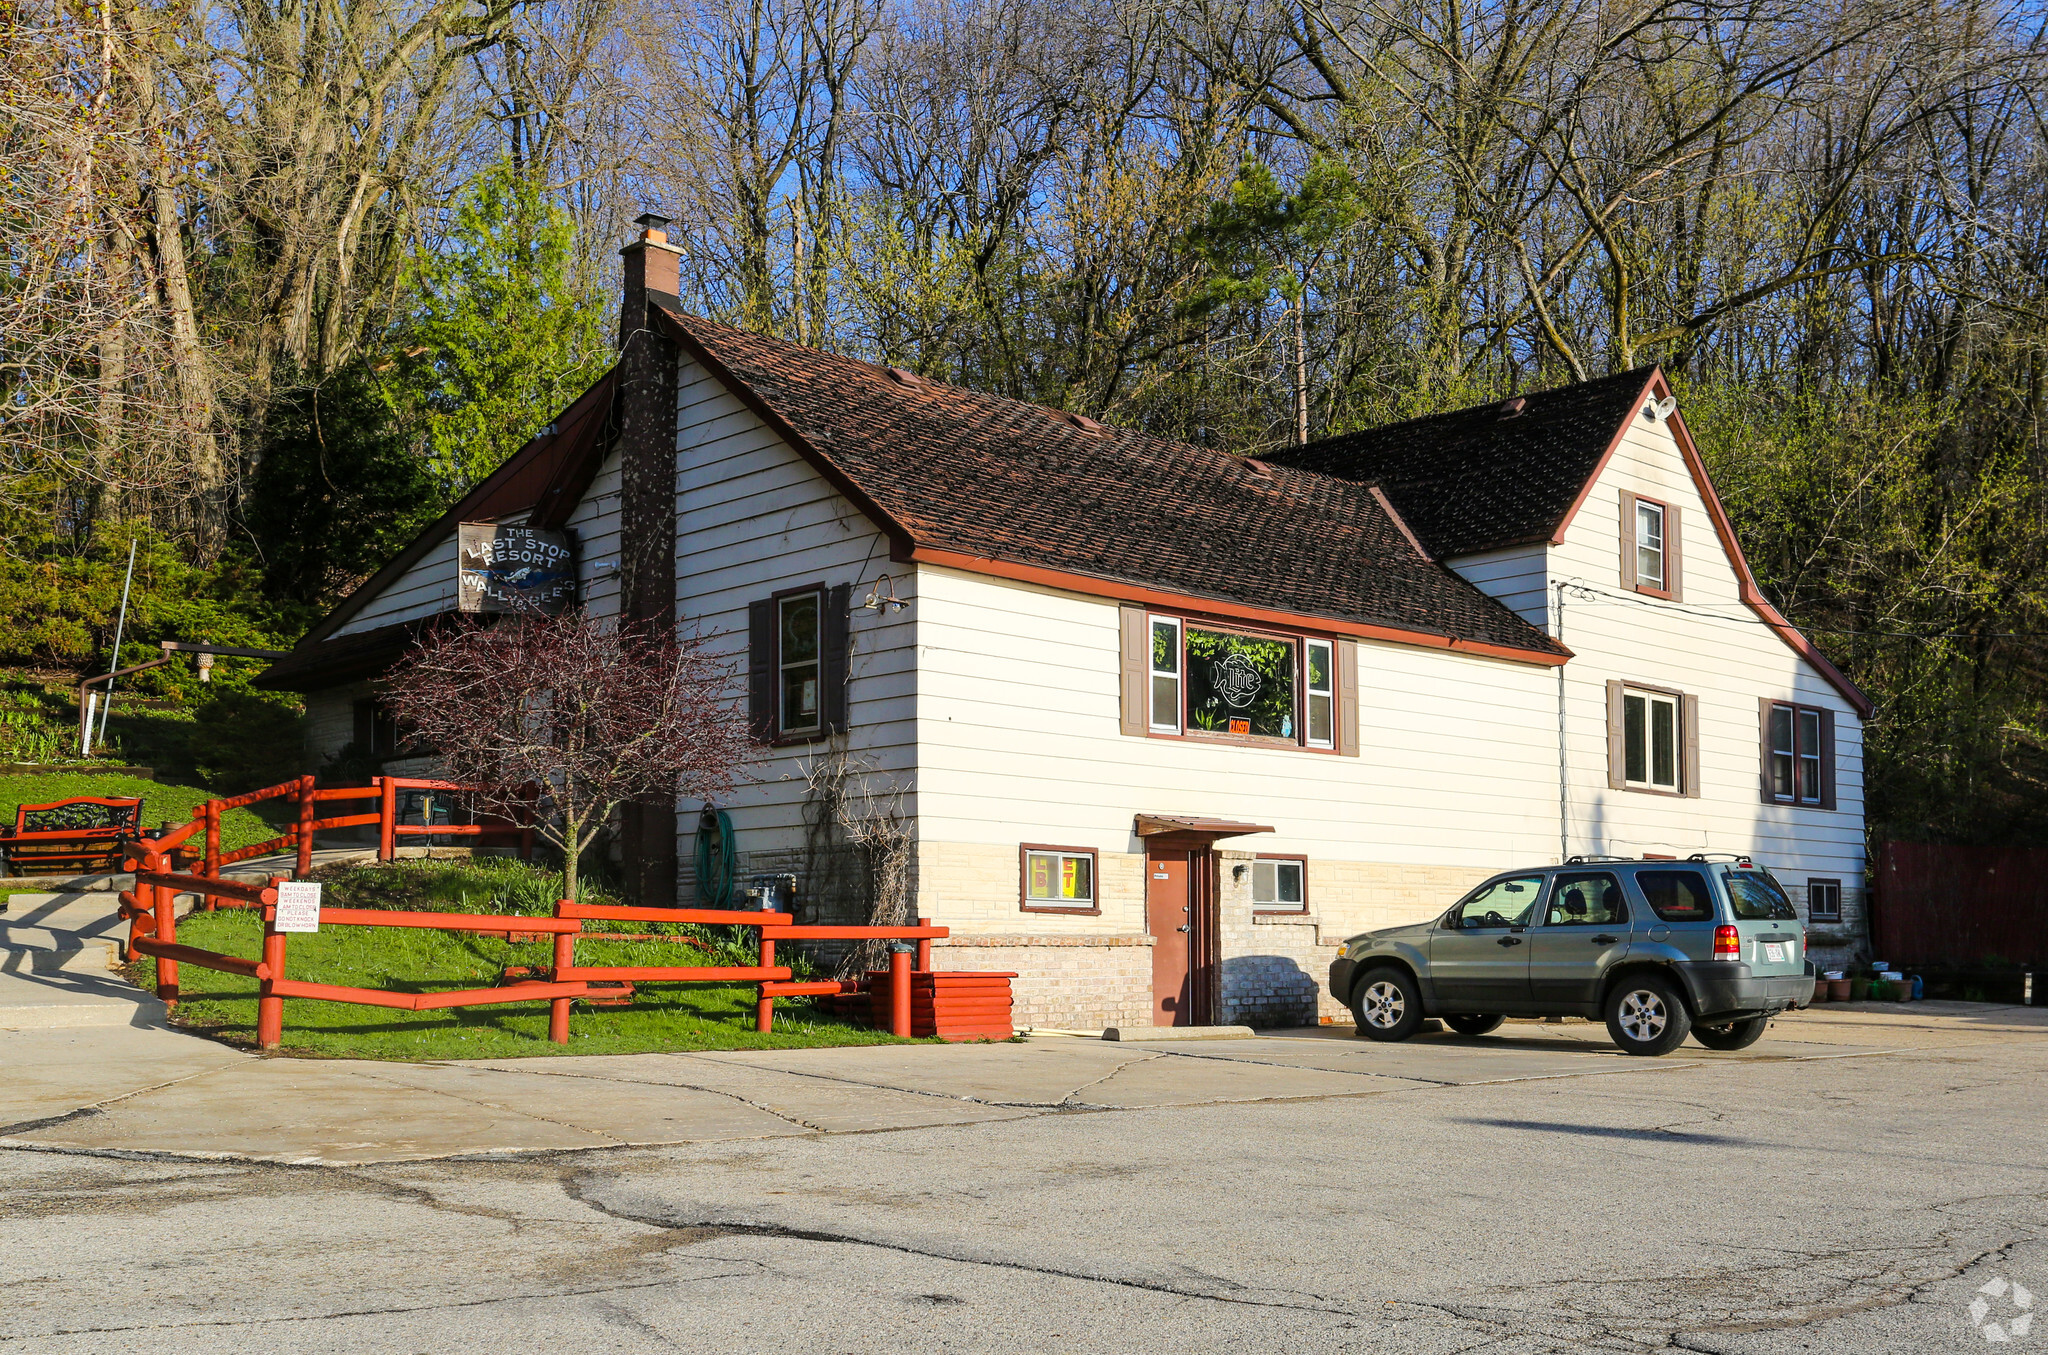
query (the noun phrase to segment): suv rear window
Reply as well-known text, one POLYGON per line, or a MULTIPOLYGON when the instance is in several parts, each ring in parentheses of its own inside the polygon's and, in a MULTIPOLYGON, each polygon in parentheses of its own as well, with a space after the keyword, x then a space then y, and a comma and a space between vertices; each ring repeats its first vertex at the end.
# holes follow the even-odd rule
POLYGON ((1740 920, 1797 920, 1797 912, 1780 885, 1767 872, 1760 870, 1728 870, 1723 876, 1735 917, 1740 920))
POLYGON ((1712 897, 1705 875, 1698 870, 1646 870, 1636 872, 1635 880, 1658 918, 1666 923, 1710 921, 1714 915, 1712 897))

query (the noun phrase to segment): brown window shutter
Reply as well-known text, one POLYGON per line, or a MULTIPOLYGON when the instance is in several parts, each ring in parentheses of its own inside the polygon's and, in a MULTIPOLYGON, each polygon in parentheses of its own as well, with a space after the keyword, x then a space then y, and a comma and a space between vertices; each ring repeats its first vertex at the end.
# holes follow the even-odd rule
POLYGON ((1824 708, 1820 713, 1820 762, 1822 787, 1820 808, 1830 811, 1836 810, 1835 712, 1824 708))
POLYGON ((849 726, 849 683, 851 584, 842 584, 825 589, 822 599, 823 614, 820 620, 822 704, 823 723, 827 733, 844 732, 849 726))
POLYGON ((1337 673, 1336 696, 1337 703, 1336 722, 1338 752, 1343 756, 1356 757, 1360 755, 1360 705, 1358 643, 1353 640, 1340 638, 1334 643, 1337 673))
POLYGON ((1625 737, 1623 710, 1623 683, 1611 679, 1606 683, 1607 699, 1608 786, 1613 789, 1624 789, 1626 784, 1625 737))
POLYGON ((1699 700, 1695 695, 1684 695, 1681 702, 1682 736, 1682 771, 1683 793, 1688 798, 1700 798, 1702 791, 1702 778, 1700 765, 1699 700))
POLYGON ((1681 525, 1681 510, 1675 503, 1665 508, 1665 562, 1666 586, 1673 600, 1681 600, 1683 593, 1683 551, 1681 525))
POLYGON ((1150 644, 1148 616, 1144 608, 1132 604, 1120 607, 1121 696, 1120 731, 1123 735, 1144 736, 1149 728, 1150 644))
POLYGON ((1633 589, 1637 584, 1635 538, 1635 513, 1637 496, 1626 490, 1622 490, 1620 496, 1621 523, 1620 538, 1620 582, 1623 589, 1633 589))
POLYGON ((1769 698, 1759 698, 1760 744, 1760 784, 1761 798, 1764 803, 1777 803, 1772 775, 1771 719, 1773 707, 1776 703, 1769 698))
POLYGON ((775 696, 776 692, 777 626, 776 604, 772 598, 752 602, 749 607, 749 641, 748 664, 749 720, 754 737, 764 742, 772 740, 776 732, 775 696))

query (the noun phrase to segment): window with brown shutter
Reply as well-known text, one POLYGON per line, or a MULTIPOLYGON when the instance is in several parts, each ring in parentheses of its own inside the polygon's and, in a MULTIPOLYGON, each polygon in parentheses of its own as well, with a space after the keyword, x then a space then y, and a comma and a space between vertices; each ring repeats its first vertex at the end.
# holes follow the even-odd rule
POLYGON ((1764 802, 1833 810, 1836 806, 1835 781, 1834 712, 1827 709, 1763 698, 1759 701, 1761 798, 1764 802))
POLYGON ((1608 778, 1610 788, 1695 798, 1701 795, 1698 697, 1675 690, 1621 681, 1606 683, 1608 778))
POLYGON ((1213 621, 1198 615, 1154 613, 1135 605, 1119 610, 1120 656, 1119 685, 1120 732, 1128 736, 1181 738, 1291 747, 1358 757, 1359 686, 1357 645, 1350 639, 1248 629, 1237 622, 1213 621))
POLYGON ((1682 542, 1681 515, 1678 506, 1623 490, 1620 496, 1620 580, 1624 588, 1655 597, 1677 600, 1682 597, 1682 542))
POLYGON ((827 586, 821 583, 783 590, 749 605, 749 724, 756 739, 776 744, 812 741, 846 729, 849 723, 848 682, 850 585, 827 586))

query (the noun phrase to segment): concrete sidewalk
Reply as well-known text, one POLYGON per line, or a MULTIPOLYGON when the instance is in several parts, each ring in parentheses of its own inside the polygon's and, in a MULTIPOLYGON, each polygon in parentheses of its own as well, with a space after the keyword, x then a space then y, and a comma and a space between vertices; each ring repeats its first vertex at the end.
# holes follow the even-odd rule
POLYGON ((1490 1038, 1428 1035, 1391 1047, 1357 1039, 1347 1027, 1274 1032, 1243 1040, 1153 1045, 1052 1036, 992 1045, 919 1045, 425 1063, 263 1058, 136 1020, 127 1026, 0 1031, 0 1145, 77 1151, 108 1151, 330 1165, 900 1130, 1084 1112, 1371 1096, 1418 1088, 1553 1079, 1649 1077, 1715 1063, 1768 1063, 1961 1050, 2016 1043, 2037 1045, 2048 1031, 2048 1010, 1930 1002, 1908 1006, 1830 1006, 1778 1020, 1763 1042, 1733 1055, 1691 1048, 1664 1059, 1635 1059, 1617 1053, 1598 1024, 1514 1022, 1490 1038))

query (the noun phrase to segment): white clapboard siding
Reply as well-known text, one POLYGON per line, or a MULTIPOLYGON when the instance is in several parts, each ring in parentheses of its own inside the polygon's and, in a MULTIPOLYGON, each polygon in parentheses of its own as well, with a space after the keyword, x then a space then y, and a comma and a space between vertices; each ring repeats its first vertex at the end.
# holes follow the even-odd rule
POLYGON ((1460 557, 1446 562, 1449 567, 1482 591, 1501 602, 1533 625, 1547 631, 1549 627, 1550 581, 1546 545, 1540 543, 1460 557))
POLYGON ((619 608, 621 541, 620 491, 621 474, 619 454, 615 451, 608 453, 566 524, 576 553, 577 596, 592 617, 615 617, 619 608))
POLYGON ((1562 639, 1576 656, 1566 670, 1571 791, 1571 851, 1632 855, 1717 850, 1751 852, 1797 888, 1806 874, 1843 879, 1852 891, 1860 884, 1864 862, 1861 723, 1848 701, 1740 601, 1735 572, 1667 425, 1637 418, 1559 544, 1549 551, 1552 578, 1583 583, 1600 596, 1566 598, 1562 639), (1696 800, 1608 788, 1605 683, 1612 678, 1677 689, 1699 697, 1702 795, 1696 800), (1835 712, 1837 810, 1769 806, 1761 802, 1758 700, 1767 697, 1823 707, 1835 712), (1681 599, 1666 603, 1621 588, 1621 494, 1624 489, 1676 505, 1680 513, 1681 599))
POLYGON ((1137 813, 1194 814, 1271 824, 1279 831, 1232 845, 1351 861, 1485 868, 1550 857, 1555 837, 1555 704, 1550 669, 1373 641, 1360 644, 1362 757, 1125 736, 1119 732, 1119 610, 1113 602, 941 568, 919 569, 919 833, 924 840, 993 844, 1048 843, 1119 852, 1139 850, 1132 824, 1137 813))
MULTIPOLYGON (((683 358, 679 369, 677 480, 677 599, 680 624, 705 636, 712 651, 729 657, 735 669, 735 691, 745 701, 749 603, 807 583, 852 585, 848 750, 879 789, 905 788, 905 811, 916 812, 911 784, 916 709, 915 588, 908 570, 890 565, 888 542, 876 528, 706 370, 683 358), (883 616, 858 607, 878 576, 895 568, 898 596, 913 606, 883 616)), ((817 744, 762 750, 742 786, 725 800, 744 852, 798 850, 804 843, 805 772, 822 750, 817 744)), ((686 862, 694 848, 695 805, 685 804, 678 846, 686 862)))
POLYGON ((434 544, 421 558, 368 601, 333 634, 337 638, 427 617, 456 608, 458 593, 456 536, 452 531, 434 544))

